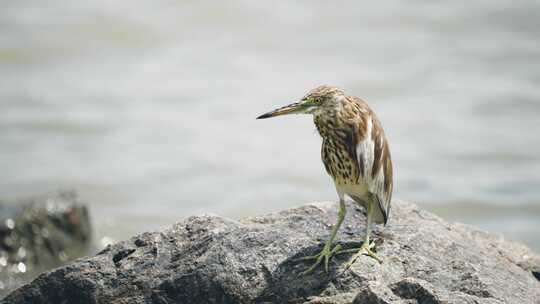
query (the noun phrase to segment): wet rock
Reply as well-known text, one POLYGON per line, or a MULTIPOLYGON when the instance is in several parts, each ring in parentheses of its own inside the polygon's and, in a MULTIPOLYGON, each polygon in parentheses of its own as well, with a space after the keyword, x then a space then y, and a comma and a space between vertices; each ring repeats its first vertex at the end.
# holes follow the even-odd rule
POLYGON ((88 213, 86 207, 79 202, 75 192, 61 192, 52 194, 34 197, 17 201, 0 203, 0 296, 14 288, 19 286, 40 272, 63 264, 87 253, 90 244, 91 232, 88 213))
MULTIPOLYGON (((462 224, 451 224, 409 203, 395 201, 388 227, 377 227, 374 232, 379 255, 385 262, 381 264, 368 257, 361 257, 350 270, 343 272, 344 265, 352 256, 346 254, 335 256, 331 261, 328 275, 320 268, 310 275, 300 275, 312 262, 299 262, 298 258, 317 253, 330 232, 330 225, 336 221, 338 206, 334 203, 319 203, 277 213, 234 221, 211 215, 191 217, 162 232, 145 233, 108 247, 94 257, 80 260, 69 265, 41 275, 34 281, 16 290, 5 299, 5 303, 284 303, 401 303, 540 303, 540 283, 534 273, 538 267, 538 257, 525 246, 505 240, 500 236, 480 231, 462 224)), ((361 209, 349 204, 347 218, 339 236, 341 245, 346 248, 358 247, 365 232, 365 218, 361 209)))

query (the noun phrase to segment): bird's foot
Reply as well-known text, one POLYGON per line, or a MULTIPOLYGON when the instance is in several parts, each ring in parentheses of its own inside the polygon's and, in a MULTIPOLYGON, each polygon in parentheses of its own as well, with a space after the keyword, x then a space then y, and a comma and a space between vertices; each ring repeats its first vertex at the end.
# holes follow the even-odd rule
POLYGON ((374 251, 375 249, 375 244, 372 240, 371 242, 364 242, 360 248, 354 248, 350 249, 340 250, 335 253, 337 255, 347 253, 357 252, 356 253, 349 261, 346 265, 343 271, 344 272, 348 270, 356 261, 360 256, 365 255, 366 255, 374 259, 381 264, 382 264, 382 260, 378 257, 374 251))
POLYGON ((296 260, 297 261, 315 260, 315 263, 309 268, 302 273, 302 275, 306 275, 312 273, 316 268, 320 264, 324 261, 324 268, 326 273, 328 273, 328 267, 331 257, 341 250, 341 245, 336 245, 332 250, 330 244, 326 244, 321 252, 315 255, 303 257, 296 260))

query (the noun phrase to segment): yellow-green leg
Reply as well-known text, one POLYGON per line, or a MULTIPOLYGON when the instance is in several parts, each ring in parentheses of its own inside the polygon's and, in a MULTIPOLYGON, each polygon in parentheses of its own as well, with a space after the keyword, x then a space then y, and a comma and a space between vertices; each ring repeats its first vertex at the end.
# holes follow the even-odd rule
POLYGON ((336 254, 348 253, 353 252, 357 252, 346 265, 343 271, 345 271, 351 267, 356 261, 360 256, 365 255, 369 256, 374 259, 380 263, 383 261, 373 252, 374 247, 375 247, 373 243, 370 243, 370 237, 371 227, 373 212, 373 206, 374 202, 370 200, 367 206, 367 217, 366 234, 365 239, 362 245, 359 249, 352 249, 342 250, 335 253, 336 254))
POLYGON ((337 245, 332 249, 332 244, 342 223, 344 220, 346 213, 346 207, 344 199, 340 197, 340 208, 338 214, 338 219, 337 223, 333 226, 329 240, 325 244, 323 250, 318 254, 313 256, 309 256, 298 259, 301 260, 310 260, 315 259, 316 261, 312 266, 302 273, 303 275, 308 274, 314 271, 319 264, 324 261, 324 269, 328 274, 328 265, 330 258, 340 250, 342 246, 337 245))

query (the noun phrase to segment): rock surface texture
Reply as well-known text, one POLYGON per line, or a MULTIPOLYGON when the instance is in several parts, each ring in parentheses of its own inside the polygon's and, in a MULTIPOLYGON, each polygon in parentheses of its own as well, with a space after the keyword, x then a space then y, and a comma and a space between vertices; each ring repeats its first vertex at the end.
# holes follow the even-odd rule
MULTIPOLYGON (((350 270, 341 272, 351 255, 345 254, 331 259, 330 271, 327 275, 321 267, 307 277, 300 274, 313 262, 297 262, 297 258, 318 253, 329 234, 331 226, 336 220, 338 207, 336 203, 319 203, 277 213, 234 221, 215 216, 191 217, 162 232, 145 233, 107 248, 94 257, 79 260, 69 265, 41 275, 31 283, 20 288, 4 299, 4 303, 357 303, 540 303, 539 258, 525 246, 506 241, 502 237, 476 230, 461 224, 450 224, 410 203, 395 201, 389 225, 375 228, 379 256, 385 261, 382 265, 368 257, 360 257, 350 270)), ((365 216, 360 208, 349 203, 347 217, 339 236, 341 244, 345 247, 358 247, 365 231, 365 216)))
POLYGON ((91 228, 87 207, 79 201, 76 193, 72 191, 61 191, 54 193, 6 202, 0 202, 0 297, 12 289, 20 286, 39 273, 52 268, 64 264, 69 261, 87 254, 91 243, 91 228))

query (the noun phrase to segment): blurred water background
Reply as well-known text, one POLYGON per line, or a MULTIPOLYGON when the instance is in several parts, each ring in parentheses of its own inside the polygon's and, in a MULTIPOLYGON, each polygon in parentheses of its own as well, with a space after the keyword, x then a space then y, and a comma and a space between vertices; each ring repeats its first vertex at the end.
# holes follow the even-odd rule
POLYGON ((540 2, 535 0, 436 1, 387 1, 375 5, 360 2, 298 1, 293 2, 211 1, 8 1, 0 5, 0 197, 8 198, 74 187, 90 205, 98 244, 124 239, 140 231, 158 229, 193 214, 213 213, 236 218, 268 212, 317 201, 336 200, 335 190, 320 161, 320 140, 309 116, 286 117, 256 122, 255 116, 301 97, 319 83, 336 85, 367 100, 377 112, 390 140, 395 166, 395 198, 416 202, 448 219, 463 222, 524 242, 540 251, 540 2))

